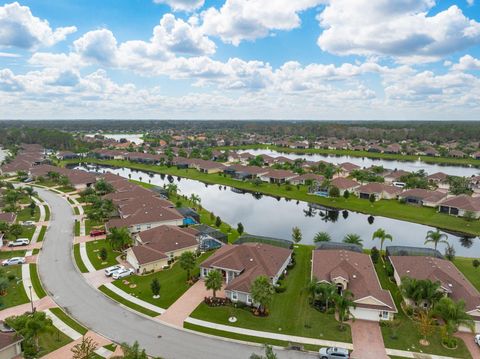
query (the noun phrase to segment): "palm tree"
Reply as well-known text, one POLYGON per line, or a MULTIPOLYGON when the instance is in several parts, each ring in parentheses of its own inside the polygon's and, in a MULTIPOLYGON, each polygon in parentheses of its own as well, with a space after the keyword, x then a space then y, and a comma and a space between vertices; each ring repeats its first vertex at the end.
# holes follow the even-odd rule
POLYGON ((193 193, 192 193, 190 197, 190 200, 195 207, 199 205, 201 201, 201 198, 197 195, 193 193))
POLYGON ((11 317, 6 319, 6 323, 15 330, 18 334, 22 336, 27 340, 32 340, 36 351, 38 351, 39 347, 39 336, 40 334, 53 331, 53 324, 51 319, 47 317, 45 312, 37 311, 37 312, 25 314, 18 316, 11 317))
POLYGON ((431 230, 428 231, 426 236, 425 239, 426 239, 424 243, 425 245, 429 243, 433 243, 434 245, 434 249, 437 250, 437 247, 439 243, 448 243, 447 238, 448 240, 448 236, 446 234, 442 233, 437 229, 435 231, 431 230))
POLYGON ((343 240, 344 243, 360 245, 361 247, 363 241, 360 236, 360 235, 354 233, 350 233, 345 236, 343 240))
POLYGON ((178 192, 178 186, 176 184, 170 183, 166 186, 167 193, 169 197, 172 196, 176 195, 178 192))
POLYGON ((329 233, 321 231, 321 232, 316 233, 313 240, 314 240, 315 243, 322 242, 329 242, 331 241, 331 237, 329 234, 329 233))
POLYGON ((207 290, 212 290, 213 292, 213 297, 216 298, 216 292, 222 288, 223 280, 222 273, 218 270, 210 270, 207 275, 205 279, 205 286, 207 290))
POLYGON ((127 228, 123 227, 119 228, 114 227, 110 229, 110 233, 107 235, 106 239, 110 245, 113 250, 118 250, 116 251, 122 250, 129 246, 132 242, 132 240, 130 236, 130 233, 127 228))
POLYGON ((319 283, 318 286, 319 297, 323 299, 325 304, 325 311, 328 312, 329 306, 329 304, 334 297, 337 293, 337 288, 334 284, 328 283, 319 283))
POLYGON ((388 239, 388 240, 392 241, 393 239, 393 238, 390 234, 386 233, 384 229, 380 228, 374 232, 372 236, 372 240, 379 239, 380 239, 381 244, 380 245, 380 252, 382 252, 384 242, 388 239))
POLYGON ((299 227, 296 226, 292 228, 292 239, 295 243, 299 243, 302 239, 302 233, 299 227))
POLYGON ((340 323, 340 329, 343 330, 344 328, 344 322, 353 316, 350 309, 352 308, 356 308, 356 304, 353 300, 354 296, 352 292, 345 290, 341 295, 337 294, 334 298, 335 307, 337 312, 340 323))
POLYGON ((458 330, 459 326, 464 326, 468 328, 473 332, 475 327, 474 322, 469 314, 466 313, 465 308, 465 302, 462 300, 455 302, 450 298, 444 296, 435 306, 432 313, 432 315, 443 320, 446 330, 446 332, 449 338, 458 330))
POLYGON ((189 281, 191 277, 191 272, 195 267, 196 265, 195 256, 193 252, 187 251, 188 252, 184 252, 181 254, 179 259, 180 267, 187 272, 187 281, 189 281))
POLYGON ((253 282, 251 286, 251 293, 253 302, 259 305, 259 309, 262 314, 266 313, 269 305, 273 297, 275 291, 273 286, 270 281, 270 279, 266 276, 258 276, 253 282))

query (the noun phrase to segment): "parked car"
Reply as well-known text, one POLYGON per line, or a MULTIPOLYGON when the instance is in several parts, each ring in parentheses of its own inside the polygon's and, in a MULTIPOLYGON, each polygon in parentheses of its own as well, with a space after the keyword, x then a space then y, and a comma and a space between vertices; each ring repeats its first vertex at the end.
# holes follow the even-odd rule
POLYGON ((106 276, 108 277, 115 273, 116 272, 120 270, 122 270, 127 269, 123 266, 119 265, 114 265, 109 267, 104 270, 106 276))
POLYGON ((480 346, 480 334, 476 334, 474 338, 475 343, 479 346, 480 346))
POLYGON ((135 272, 134 271, 133 269, 127 269, 126 268, 116 271, 112 274, 112 278, 116 280, 117 279, 123 278, 131 275, 135 272))
POLYGON ((348 359, 349 357, 349 352, 347 349, 335 347, 329 347, 327 348, 320 348, 319 353, 320 358, 323 359, 340 359, 338 358, 344 359, 348 359))
POLYGON ((9 247, 16 247, 29 245, 30 241, 29 239, 25 238, 20 238, 13 241, 9 241, 7 245, 9 247))
POLYGON ((104 235, 106 234, 106 231, 101 229, 97 229, 95 230, 91 230, 90 232, 90 236, 93 237, 104 235))
POLYGON ((14 257, 7 259, 3 261, 2 262, 2 266, 8 266, 13 265, 22 264, 26 263, 26 261, 25 257, 14 257))
POLYGON ((30 220, 28 221, 24 221, 23 220, 22 225, 27 226, 31 226, 35 225, 35 222, 30 220))

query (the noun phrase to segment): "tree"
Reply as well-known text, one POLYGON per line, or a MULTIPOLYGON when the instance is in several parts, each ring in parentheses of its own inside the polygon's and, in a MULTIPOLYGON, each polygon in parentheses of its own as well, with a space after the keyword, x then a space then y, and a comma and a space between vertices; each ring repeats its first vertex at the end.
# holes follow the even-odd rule
POLYGON ((237 226, 237 232, 240 234, 238 235, 242 235, 244 231, 244 227, 242 223, 238 223, 237 226))
POLYGON ((150 286, 153 296, 158 297, 160 293, 161 285, 158 279, 159 278, 155 278, 151 281, 150 286))
POLYGON ((433 333, 435 329, 435 323, 433 319, 428 311, 420 311, 418 314, 418 325, 419 331, 423 339, 419 342, 424 345, 428 345, 429 344, 427 338, 428 337, 433 334, 433 333))
POLYGON ((292 239, 295 243, 299 243, 302 239, 302 233, 299 227, 296 226, 292 228, 292 239))
POLYGON ((456 253, 455 248, 451 245, 448 243, 447 242, 447 247, 445 249, 445 256, 448 260, 453 261, 455 257, 456 253))
POLYGON ((465 211, 463 218, 468 221, 470 222, 475 220, 476 218, 476 216, 474 212, 472 211, 465 211))
POLYGON ((181 254, 179 259, 180 267, 187 272, 187 280, 188 282, 191 278, 191 271, 195 268, 196 264, 194 252, 186 251, 181 254))
POLYGON ((376 201, 376 197, 375 194, 371 193, 373 194, 370 194, 369 199, 370 203, 372 203, 372 204, 376 201))
POLYGON ((326 232, 322 231, 317 233, 316 233, 313 239, 315 243, 324 242, 330 242, 331 240, 331 236, 326 232))
POLYGON ((118 228, 113 226, 110 231, 106 238, 107 241, 110 245, 113 250, 119 251, 124 249, 131 245, 132 241, 131 236, 130 238, 130 233, 127 228, 123 227, 118 228))
POLYGON ((409 277, 405 277, 401 279, 400 291, 402 296, 414 302, 415 306, 423 304, 427 306, 423 308, 430 308, 435 303, 442 297, 442 293, 440 290, 441 283, 438 281, 434 282, 428 279, 418 279, 409 277))
POLYGON ((123 343, 121 344, 121 348, 123 352, 123 356, 114 357, 111 359, 148 359, 148 355, 147 355, 145 350, 140 348, 139 344, 136 340, 131 346, 127 343, 123 343))
POLYGON ((98 345, 91 337, 86 337, 87 336, 82 336, 82 341, 73 346, 71 350, 72 354, 72 359, 90 359, 95 357, 95 350, 97 349, 98 345))
POLYGON ((393 238, 390 234, 386 233, 384 229, 380 228, 374 232, 372 236, 372 240, 379 239, 380 239, 380 253, 383 249, 383 245, 385 241, 387 239, 391 241, 393 240, 393 238))
POLYGON ((447 238, 448 240, 448 236, 446 234, 442 233, 437 229, 435 231, 431 230, 428 231, 426 236, 425 239, 426 239, 424 243, 425 245, 429 243, 433 243, 434 245, 434 249, 437 250, 437 247, 439 243, 448 243, 447 238))
POLYGON ((277 355, 274 352, 271 346, 267 345, 265 345, 265 354, 264 356, 255 354, 256 353, 251 354, 250 358, 248 359, 277 359, 277 355))
POLYGON ((189 198, 192 203, 195 207, 199 205, 201 201, 201 198, 196 194, 192 193, 189 198))
POLYGON ((324 303, 325 307, 325 311, 328 311, 329 304, 336 294, 337 293, 337 289, 335 285, 330 283, 326 283, 324 282, 320 283, 314 278, 310 283, 307 289, 310 295, 312 302, 320 301, 324 303))
POLYGON ((213 297, 216 298, 216 292, 222 289, 223 279, 221 272, 218 270, 210 270, 207 275, 205 279, 205 286, 207 290, 212 290, 213 292, 213 297))
POLYGON ((336 198, 340 196, 340 192, 338 187, 334 186, 331 186, 329 190, 329 196, 332 197, 336 198))
POLYGON ((478 259, 474 259, 472 262, 473 267, 476 269, 480 266, 480 261, 478 259))
POLYGON ((95 190, 98 194, 103 195, 114 192, 115 190, 112 184, 107 182, 103 179, 99 179, 95 184, 95 190))
POLYGON ((445 328, 447 336, 450 340, 454 333, 458 331, 459 326, 464 326, 468 328, 473 332, 474 330, 474 322, 469 314, 466 313, 465 308, 465 302, 462 300, 455 302, 450 298, 446 297, 442 297, 439 301, 435 306, 432 312, 432 316, 439 318, 443 321, 445 328))
POLYGON ((352 316, 350 308, 356 308, 356 304, 353 300, 354 296, 352 292, 345 290, 342 294, 338 294, 334 297, 334 301, 336 310, 340 324, 340 329, 343 330, 344 328, 344 322, 352 316))
POLYGON ((30 201, 32 202, 29 204, 30 214, 32 218, 34 216, 36 207, 37 207, 34 201, 30 201))
POLYGON ((53 324, 51 319, 47 317, 45 312, 36 311, 38 312, 25 314, 18 316, 11 317, 6 319, 6 323, 16 331, 17 333, 25 338, 25 340, 32 342, 35 353, 39 351, 39 336, 40 334, 53 331, 53 324))
POLYGON ((378 260, 380 256, 380 254, 377 248, 375 247, 374 246, 371 250, 371 258, 373 263, 376 264, 378 263, 378 260))
POLYGON ((348 199, 350 195, 350 192, 347 190, 345 190, 343 194, 343 197, 346 199, 348 199))
POLYGON ((349 244, 354 244, 359 245, 361 246, 363 241, 360 236, 360 235, 353 233, 349 233, 351 234, 348 234, 344 237, 343 242, 349 244))
POLYGON ((222 223, 222 222, 219 216, 217 216, 215 220, 215 225, 216 227, 220 227, 222 223))
POLYGON ((265 314, 272 299, 275 292, 274 288, 270 280, 267 276, 262 275, 255 278, 251 286, 251 293, 253 302, 259 306, 259 309, 262 314, 265 314))
POLYGON ((32 188, 34 187, 29 186, 28 187, 24 187, 23 189, 26 194, 30 197, 32 197, 36 195, 36 191, 32 188))
POLYGON ((105 247, 100 248, 99 257, 102 261, 106 261, 108 257, 108 253, 105 247))

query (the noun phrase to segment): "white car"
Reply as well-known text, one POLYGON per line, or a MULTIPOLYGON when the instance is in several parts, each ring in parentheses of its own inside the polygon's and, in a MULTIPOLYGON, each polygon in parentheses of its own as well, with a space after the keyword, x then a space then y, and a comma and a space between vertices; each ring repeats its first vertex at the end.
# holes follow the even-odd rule
POLYGON ((114 265, 109 267, 104 270, 105 274, 107 277, 111 276, 116 272, 120 270, 124 270, 125 268, 124 266, 118 265, 114 265))
POLYGON ((31 226, 35 225, 35 222, 30 220, 28 221, 26 221, 22 222, 22 225, 27 226, 31 226))
POLYGON ((123 268, 125 269, 119 270, 117 271, 112 274, 112 278, 116 280, 122 278, 129 276, 134 273, 134 271, 133 269, 129 269, 123 268))
POLYGON ((3 261, 2 262, 2 266, 8 266, 13 265, 22 264, 26 263, 26 261, 25 257, 14 257, 7 259, 3 261))
POLYGON ((7 247, 16 247, 29 245, 30 241, 28 238, 20 238, 13 241, 9 241, 7 245, 9 246, 7 247))
POLYGON ((349 359, 349 352, 347 349, 335 347, 330 347, 328 348, 320 348, 319 353, 319 355, 320 359, 349 359))
POLYGON ((476 334, 474 338, 475 343, 479 346, 480 346, 480 334, 476 334))

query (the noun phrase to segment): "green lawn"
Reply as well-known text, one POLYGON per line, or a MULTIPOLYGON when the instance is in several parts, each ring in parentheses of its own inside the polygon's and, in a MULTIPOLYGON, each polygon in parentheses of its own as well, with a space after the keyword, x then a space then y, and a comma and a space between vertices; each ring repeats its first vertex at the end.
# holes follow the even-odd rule
POLYGON ((80 249, 79 244, 74 244, 73 248, 74 258, 77 266, 81 273, 87 273, 88 271, 81 258, 80 253, 80 249))
MULTIPOLYGON (((171 305, 184 293, 188 290, 189 286, 186 281, 186 272, 180 267, 179 263, 175 263, 170 269, 143 276, 134 275, 127 278, 129 285, 124 285, 122 280, 113 281, 113 284, 124 291, 145 301, 166 309, 171 305), (153 278, 157 278, 161 284, 160 298, 154 299, 150 288, 150 284, 153 278), (129 284, 135 284, 136 288, 130 288, 129 284)), ((197 260, 198 265, 214 252, 209 252, 201 255, 197 260)), ((199 268, 197 267, 193 274, 198 276, 199 272, 199 268)))
POLYGON ((438 328, 433 335, 428 338, 430 345, 426 347, 419 344, 421 337, 417 326, 415 322, 405 315, 401 308, 402 297, 396 284, 390 281, 383 266, 379 261, 375 266, 379 279, 383 288, 390 291, 399 312, 396 316, 401 322, 397 330, 396 340, 392 338, 392 330, 381 325, 381 329, 386 349, 388 348, 420 352, 432 354, 462 358, 471 358, 470 354, 463 341, 459 339, 458 344, 458 348, 454 350, 447 349, 441 345, 441 337, 438 328))
POLYGON ((453 262, 455 265, 472 284, 480 292, 480 268, 474 268, 472 264, 473 258, 456 257, 453 262))
POLYGON ((114 252, 111 248, 109 243, 104 239, 103 240, 99 240, 87 242, 86 245, 87 254, 92 264, 97 270, 109 267, 118 263, 115 258, 122 253, 114 252), (107 258, 105 262, 104 262, 99 258, 100 250, 104 247, 107 251, 107 258))
POLYGON ((118 295, 103 285, 98 288, 98 289, 109 297, 113 300, 130 308, 134 310, 144 314, 151 317, 155 317, 159 315, 159 314, 129 301, 118 295))
POLYGON ((34 215, 32 217, 30 208, 27 207, 21 210, 17 213, 17 220, 18 222, 29 221, 33 221, 37 222, 39 220, 40 216, 40 211, 38 207, 39 206, 36 206, 34 211, 34 215))
POLYGON ((50 219, 50 209, 48 205, 44 205, 45 211, 45 221, 49 221, 50 219))
POLYGON ((47 296, 47 294, 44 289, 41 283, 37 270, 37 265, 33 263, 29 264, 30 273, 30 277, 32 284, 34 290, 39 298, 43 298, 43 297, 47 296))
POLYGON ((42 226, 41 230, 40 231, 39 235, 37 239, 37 242, 42 242, 44 239, 47 228, 47 226, 42 226))
MULTIPOLYGON (((353 211, 403 220, 475 235, 480 234, 480 221, 469 222, 461 218, 439 213, 433 208, 411 206, 395 200, 381 200, 372 204, 368 201, 351 196, 347 199, 322 197, 308 194, 307 186, 302 186, 298 189, 294 186, 278 186, 273 184, 263 183, 257 187, 253 183, 240 181, 218 174, 205 174, 193 169, 179 169, 175 167, 157 166, 118 160, 108 160, 88 159, 88 162, 148 171, 157 173, 161 173, 188 178, 206 183, 226 185, 249 191, 258 192, 263 194, 315 203, 336 208, 347 209, 353 211)), ((75 163, 79 161, 65 161, 61 164, 75 163)))
POLYGON ((64 312, 61 308, 57 307, 53 308, 51 308, 50 311, 66 324, 71 328, 83 335, 85 335, 88 331, 88 329, 83 326, 64 312))
POLYGON ((228 306, 211 308, 202 302, 192 314, 191 317, 221 324, 234 326, 263 331, 284 334, 345 342, 352 342, 350 328, 347 324, 345 331, 338 330, 338 324, 333 315, 320 312, 310 306, 306 288, 310 280, 312 246, 299 246, 295 249, 296 257, 296 265, 289 272, 285 280, 287 290, 283 293, 276 293, 269 309, 271 314, 267 317, 257 317, 252 314, 249 309, 239 309, 228 306), (237 317, 237 322, 232 324, 227 320, 232 315, 237 317))
POLYGON ((35 231, 36 227, 34 226, 23 226, 22 233, 19 237, 20 238, 26 238, 31 239, 35 231))
POLYGON ((46 333, 42 333, 39 337, 40 352, 38 353, 38 357, 41 357, 62 347, 69 344, 72 340, 55 327, 51 333, 47 332, 46 333))
POLYGON ((79 215, 80 213, 79 209, 77 208, 79 207, 74 207, 73 210, 74 208, 74 213, 75 215, 79 215))
POLYGON ((0 260, 9 259, 7 258, 16 257, 21 257, 25 256, 26 252, 25 250, 14 250, 13 247, 12 248, 4 251, 0 251, 0 260))
POLYGON ((9 279, 8 287, 5 295, 0 297, 0 308, 4 309, 22 304, 30 302, 29 300, 23 286, 21 272, 21 265, 15 265, 2 268, 7 277, 13 274, 14 278, 11 280, 9 279))
POLYGON ((76 191, 76 189, 74 187, 70 186, 61 186, 63 187, 59 187, 55 189, 57 190, 64 193, 68 193, 76 191))
POLYGON ((75 223, 74 228, 74 232, 75 236, 80 236, 80 225, 81 227, 80 221, 76 220, 75 223))
POLYGON ((85 233, 88 235, 93 228, 102 227, 102 228, 104 227, 104 223, 95 221, 92 221, 88 219, 86 219, 85 222, 85 233))
POLYGON ((39 254, 40 250, 39 248, 36 248, 32 250, 32 255, 36 255, 39 254))

